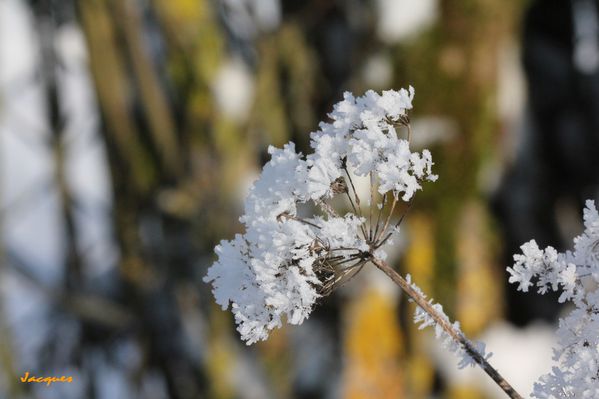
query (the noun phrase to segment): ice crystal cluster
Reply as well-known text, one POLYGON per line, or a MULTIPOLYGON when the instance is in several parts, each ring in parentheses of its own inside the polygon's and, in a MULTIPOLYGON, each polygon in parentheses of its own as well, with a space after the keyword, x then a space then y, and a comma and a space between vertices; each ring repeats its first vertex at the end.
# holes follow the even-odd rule
POLYGON ((550 291, 561 291, 559 302, 571 302, 574 306, 568 315, 560 319, 558 333, 558 345, 554 350, 554 360, 556 364, 551 373, 544 376, 535 384, 533 396, 539 398, 599 398, 599 291, 596 287, 599 283, 599 215, 593 201, 588 200, 584 212, 584 232, 574 239, 574 250, 559 254, 552 246, 541 250, 534 240, 522 245, 522 253, 514 256, 515 265, 507 270, 511 275, 509 282, 518 284, 519 289, 525 292, 534 286, 540 294, 550 291))
POLYGON ((240 218, 246 233, 236 235, 233 240, 221 242, 216 248, 218 259, 209 269, 204 281, 212 283, 215 300, 224 309, 231 307, 242 338, 249 344, 266 339, 271 330, 280 326, 284 320, 292 324, 300 324, 308 317, 317 299, 327 294, 341 282, 356 273, 373 255, 384 259, 383 246, 394 230, 388 223, 397 202, 409 202, 424 180, 434 181, 438 177, 431 173, 432 159, 429 151, 411 152, 408 141, 397 131, 408 124, 407 111, 412 108, 413 90, 410 86, 409 90, 375 92, 369 91, 359 98, 345 92, 343 100, 335 105, 328 122, 320 124, 318 131, 311 133, 311 153, 304 156, 296 151, 293 143, 288 143, 281 149, 269 147, 271 158, 252 187, 246 200, 244 215, 240 218), (370 180, 370 211, 362 211, 354 180, 363 177, 370 180), (343 197, 343 207, 335 197, 343 197), (333 201, 340 210, 334 209, 333 201))
MULTIPOLYGON (((458 368, 474 367, 477 363, 460 342, 456 340, 445 331, 440 324, 435 321, 432 316, 419 306, 416 306, 413 319, 420 330, 430 327, 434 329, 435 338, 440 342, 443 347, 452 352, 459 358, 458 368)), ((460 323, 456 320, 453 324, 445 313, 441 304, 435 303, 431 298, 428 302, 439 316, 443 319, 443 321, 451 326, 454 332, 462 337, 464 341, 468 341, 473 349, 477 351, 480 356, 487 360, 492 356, 492 352, 486 352, 486 346, 482 341, 470 342, 467 339, 461 330, 460 323)), ((417 285, 411 281, 411 277, 408 273, 406 280, 411 286, 421 297, 426 299, 427 297, 417 285)))

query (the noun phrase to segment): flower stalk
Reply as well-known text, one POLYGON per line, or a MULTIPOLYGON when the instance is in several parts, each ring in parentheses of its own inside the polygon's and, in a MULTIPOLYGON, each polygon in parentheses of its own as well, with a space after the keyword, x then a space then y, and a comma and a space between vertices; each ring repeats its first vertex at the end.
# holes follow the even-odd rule
POLYGON ((404 293, 433 319, 435 323, 439 326, 455 341, 460 345, 463 349, 504 392, 512 399, 521 399, 523 398, 494 367, 487 361, 486 357, 481 354, 464 335, 464 334, 453 327, 443 315, 439 314, 431 304, 419 292, 388 264, 380 259, 374 258, 370 261, 383 272, 396 284, 401 288, 404 293))

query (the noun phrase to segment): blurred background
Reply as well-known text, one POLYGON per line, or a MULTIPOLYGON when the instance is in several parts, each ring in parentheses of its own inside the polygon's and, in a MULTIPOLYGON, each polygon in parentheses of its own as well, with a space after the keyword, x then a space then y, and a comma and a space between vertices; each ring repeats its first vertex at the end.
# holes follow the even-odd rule
POLYGON ((0 398, 176 399, 499 398, 502 394, 479 369, 457 370, 455 358, 440 348, 427 331, 418 331, 411 322, 412 308, 379 271, 366 270, 316 308, 309 321, 298 327, 283 327, 264 342, 246 348, 236 333, 231 315, 215 305, 208 285, 200 281, 214 260, 213 246, 238 232, 243 197, 267 158, 266 147, 294 141, 305 153, 311 133, 346 89, 360 96, 366 89, 396 89, 413 85, 417 91, 412 119, 415 148, 431 148, 440 180, 417 195, 392 263, 438 301, 470 337, 484 340, 494 355, 490 361, 526 396, 538 376, 550 370, 554 329, 560 312, 555 298, 516 294, 508 284, 505 270, 520 244, 532 238, 563 250, 580 230, 581 200, 597 197, 599 102, 599 22, 596 0, 41 0, 0 0, 0 398), (18 379, 26 372, 40 376, 73 376, 74 383, 24 384, 18 379))

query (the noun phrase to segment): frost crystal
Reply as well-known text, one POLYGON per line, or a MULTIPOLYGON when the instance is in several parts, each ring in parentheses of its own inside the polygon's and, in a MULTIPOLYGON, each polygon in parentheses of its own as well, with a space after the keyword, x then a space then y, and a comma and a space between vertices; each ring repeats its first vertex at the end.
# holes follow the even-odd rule
MULTIPOLYGON (((459 358, 458 368, 462 369, 469 366, 473 367, 478 364, 470 355, 460 343, 455 340, 423 309, 417 305, 414 315, 414 322, 419 325, 420 330, 424 329, 430 326, 434 328, 435 335, 436 339, 440 341, 443 347, 457 355, 459 358)), ((444 313, 442 305, 434 303, 432 299, 428 302, 447 324, 451 324, 455 332, 460 335, 466 340, 464 335, 461 330, 459 322, 451 323, 448 316, 444 313)), ((470 343, 473 347, 484 359, 488 360, 492 355, 492 353, 486 353, 486 345, 482 342, 470 343)), ((411 286, 421 297, 426 299, 426 295, 422 292, 420 288, 411 282, 411 277, 408 273, 406 280, 411 286)))
POLYGON ((239 219, 245 225, 245 233, 216 247, 218 259, 210 268, 204 281, 212 283, 215 300, 224 309, 231 307, 242 338, 249 344, 266 339, 271 329, 281 326, 283 319, 292 324, 300 324, 308 317, 317 299, 331 292, 333 288, 352 276, 373 256, 384 258, 383 246, 396 230, 388 223, 398 200, 410 201, 416 191, 420 190, 422 181, 434 181, 438 178, 430 171, 433 164, 430 152, 410 152, 408 141, 399 137, 396 128, 408 125, 407 111, 412 108, 414 90, 410 86, 409 90, 385 91, 381 94, 369 91, 359 98, 345 92, 343 100, 335 105, 329 123, 321 123, 318 131, 311 134, 312 153, 305 156, 296 152, 293 143, 288 143, 283 149, 269 148, 271 159, 264 167, 261 176, 254 184, 245 203, 245 214, 239 219), (370 213, 362 212, 352 177, 370 177, 371 195, 370 213), (340 216, 327 201, 336 196, 344 197, 353 210, 340 216), (309 217, 303 217, 306 209, 313 214, 309 217))
POLYGON ((574 250, 559 254, 552 246, 541 251, 534 240, 522 245, 522 254, 514 255, 515 266, 507 269, 511 276, 509 282, 518 284, 518 289, 526 292, 531 287, 535 286, 538 292, 561 291, 560 302, 571 301, 574 306, 573 310, 565 317, 560 319, 558 332, 558 347, 554 349, 554 359, 557 364, 550 374, 543 376, 535 386, 533 396, 539 398, 599 398, 599 291, 596 287, 599 283, 599 215, 593 201, 588 200, 584 212, 584 232, 574 239, 574 250))

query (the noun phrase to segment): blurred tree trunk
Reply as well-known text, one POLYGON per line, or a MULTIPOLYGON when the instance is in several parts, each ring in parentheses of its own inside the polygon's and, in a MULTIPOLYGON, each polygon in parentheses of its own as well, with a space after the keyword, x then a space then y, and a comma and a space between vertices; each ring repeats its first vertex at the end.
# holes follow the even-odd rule
POLYGON ((189 339, 184 328, 184 318, 181 294, 186 296, 184 287, 197 279, 195 264, 196 255, 192 239, 192 220, 168 212, 161 204, 162 193, 172 190, 176 191, 188 172, 188 155, 182 152, 181 136, 175 121, 172 104, 167 93, 165 71, 159 71, 147 44, 142 18, 147 16, 136 1, 103 0, 77 1, 77 8, 88 45, 90 64, 102 117, 103 135, 108 150, 114 197, 114 228, 120 251, 120 273, 124 286, 124 302, 138 317, 134 334, 144 350, 143 369, 137 372, 141 376, 147 371, 160 370, 166 382, 169 397, 179 399, 204 397, 209 389, 199 355, 200 348, 189 348, 189 339))
MULTIPOLYGON (((514 26, 513 21, 517 21, 518 2, 498 3, 481 0, 458 1, 445 0, 440 2, 440 15, 438 23, 431 31, 409 44, 398 47, 396 55, 398 69, 403 84, 406 77, 417 89, 415 103, 416 115, 432 115, 443 118, 455 126, 455 135, 447 141, 432 148, 440 179, 417 200, 419 209, 430 209, 434 223, 434 251, 436 255, 433 283, 435 299, 444 306, 451 318, 462 321, 464 331, 474 338, 502 313, 501 284, 496 284, 497 279, 503 278, 492 261, 497 253, 494 234, 489 228, 489 211, 483 204, 485 187, 480 186, 481 178, 496 155, 495 143, 500 132, 496 109, 496 102, 499 50, 504 41, 513 34, 514 26)), ((451 397, 474 398, 481 396, 470 389, 454 387, 448 391, 451 397)))
MULTIPOLYGON (((4 296, 0 294, 0 368, 3 372, 4 376, 7 380, 5 391, 12 397, 17 398, 24 392, 24 385, 18 383, 18 379, 15 361, 13 331, 7 317, 4 296)), ((6 255, 5 238, 5 214, 7 209, 4 207, 0 209, 0 279, 4 278, 8 272, 7 267, 8 261, 6 255)), ((0 198, 4 198, 4 193, 2 190, 3 184, 0 177, 0 198)), ((0 165, 4 160, 2 156, 4 148, 0 148, 0 165)), ((3 104, 0 101, 0 109, 3 104)))

